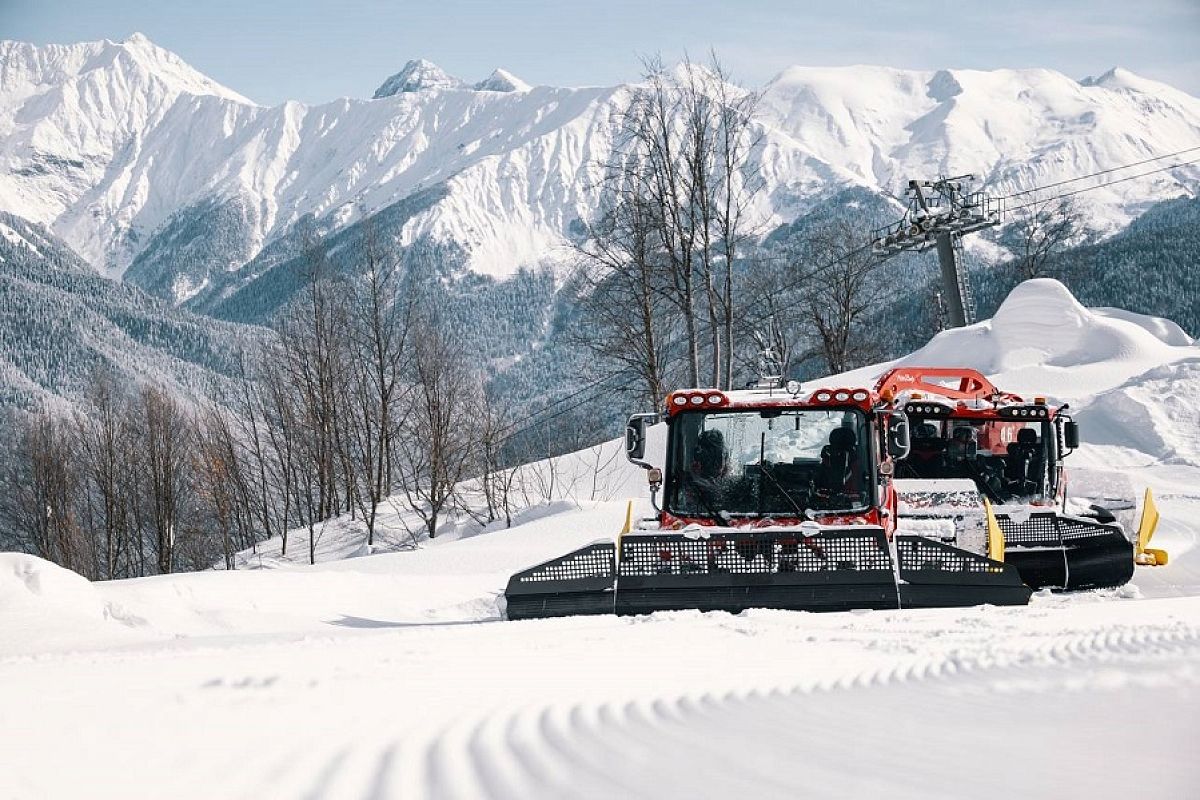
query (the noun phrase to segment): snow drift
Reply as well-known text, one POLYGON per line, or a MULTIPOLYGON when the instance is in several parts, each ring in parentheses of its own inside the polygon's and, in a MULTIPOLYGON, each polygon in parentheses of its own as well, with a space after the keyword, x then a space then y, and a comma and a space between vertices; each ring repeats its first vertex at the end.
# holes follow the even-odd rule
POLYGON ((1089 441, 1095 444, 1118 445, 1146 454, 1163 463, 1200 466, 1200 348, 1191 348, 1198 351, 1194 357, 1154 368, 1116 388, 1094 396, 1076 417, 1089 433, 1089 441))
POLYGON ((77 573, 33 556, 16 553, 0 553, 0 607, 8 610, 37 608, 41 607, 69 609, 86 617, 103 617, 103 604, 98 590, 88 581, 77 573))

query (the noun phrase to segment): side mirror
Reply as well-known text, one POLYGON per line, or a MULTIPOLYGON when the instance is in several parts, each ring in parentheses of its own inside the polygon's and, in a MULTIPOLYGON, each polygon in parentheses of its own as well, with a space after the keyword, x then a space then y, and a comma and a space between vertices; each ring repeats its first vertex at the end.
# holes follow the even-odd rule
POLYGON ((1072 450, 1078 448, 1080 443, 1079 436, 1079 424, 1072 420, 1065 421, 1063 432, 1064 438, 1064 444, 1067 449, 1072 450))
POLYGON ((911 448, 910 428, 907 416, 901 412, 892 412, 885 417, 887 426, 886 442, 887 446, 887 453, 893 460, 902 460, 908 456, 911 448))
POLYGON ((648 469, 649 465, 643 462, 646 446, 646 428, 658 422, 658 414, 635 414, 630 417, 626 427, 625 436, 625 446, 627 458, 631 462, 648 469))
POLYGON ((645 437, 644 426, 640 424, 640 421, 630 420, 625 431, 626 437, 625 446, 627 457, 630 461, 640 460, 644 456, 645 446, 645 437))

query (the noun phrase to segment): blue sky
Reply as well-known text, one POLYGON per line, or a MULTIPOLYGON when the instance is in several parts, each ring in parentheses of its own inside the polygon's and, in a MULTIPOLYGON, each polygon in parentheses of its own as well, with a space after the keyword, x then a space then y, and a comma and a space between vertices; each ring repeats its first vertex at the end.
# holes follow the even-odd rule
POLYGON ((313 103, 344 96, 369 97, 375 87, 412 57, 426 57, 459 77, 476 81, 501 65, 529 82, 568 85, 605 84, 637 78, 639 54, 658 53, 672 61, 686 51, 699 56, 714 48, 739 81, 758 86, 787 66, 870 63, 913 68, 1053 67, 1079 79, 1119 65, 1200 96, 1200 0, 1015 0, 985 3, 974 0, 902 2, 747 0, 740 2, 654 0, 527 0, 482 2, 431 0, 421 2, 269 0, 0 0, 0 37, 41 43, 123 38, 138 30, 208 75, 259 102, 273 104, 290 98, 313 103))

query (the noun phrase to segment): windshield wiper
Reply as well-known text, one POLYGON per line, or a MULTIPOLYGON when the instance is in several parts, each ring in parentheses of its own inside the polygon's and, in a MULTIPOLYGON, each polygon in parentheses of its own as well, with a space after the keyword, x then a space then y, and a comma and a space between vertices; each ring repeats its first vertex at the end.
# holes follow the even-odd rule
POLYGON ((759 466, 760 470, 768 477, 788 502, 795 510, 798 516, 803 519, 805 512, 804 508, 799 504, 783 486, 767 465, 767 461, 760 461, 759 466))
MULTIPOLYGON (((684 516, 703 516, 729 525, 729 512, 723 509, 716 508, 711 498, 707 487, 699 486, 692 477, 691 484, 694 490, 692 497, 703 507, 704 511, 681 511, 684 516)), ((690 475, 683 480, 687 481, 690 475)))

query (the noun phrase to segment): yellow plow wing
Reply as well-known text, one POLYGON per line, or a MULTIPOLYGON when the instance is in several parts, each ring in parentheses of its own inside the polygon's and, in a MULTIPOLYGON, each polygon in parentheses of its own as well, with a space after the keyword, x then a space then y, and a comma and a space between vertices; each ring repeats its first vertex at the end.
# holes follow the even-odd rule
POLYGON ((1160 517, 1151 491, 1148 487, 1144 496, 1142 517, 1138 529, 1135 550, 1135 562, 1142 566, 1161 566, 1168 564, 1168 556, 1167 551, 1148 547, 1159 522, 1160 517))

